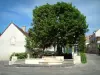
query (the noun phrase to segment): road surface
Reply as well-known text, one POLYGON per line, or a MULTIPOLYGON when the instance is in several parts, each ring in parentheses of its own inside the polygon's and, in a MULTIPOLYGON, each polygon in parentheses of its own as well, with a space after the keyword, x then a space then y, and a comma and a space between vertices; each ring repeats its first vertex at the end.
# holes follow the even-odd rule
POLYGON ((83 64, 71 66, 69 67, 5 67, 1 64, 3 64, 1 61, 0 66, 0 75, 100 75, 100 56, 93 54, 87 54, 88 62, 88 63, 83 65, 83 64))

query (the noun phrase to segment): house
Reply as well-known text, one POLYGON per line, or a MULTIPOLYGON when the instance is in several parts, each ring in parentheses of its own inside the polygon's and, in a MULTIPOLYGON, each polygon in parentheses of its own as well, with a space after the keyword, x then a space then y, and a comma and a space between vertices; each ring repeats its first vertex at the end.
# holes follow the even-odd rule
POLYGON ((89 43, 87 51, 90 53, 98 53, 98 51, 97 47, 100 43, 100 29, 96 30, 98 31, 93 32, 93 34, 89 36, 89 43))
POLYGON ((26 31, 25 33, 26 27, 24 26, 23 25, 22 29, 18 27, 18 26, 13 23, 10 23, 9 25, 4 31, 0 37, 0 60, 9 60, 11 54, 15 52, 15 53, 19 53, 27 51, 26 50, 25 46, 24 48, 25 44, 25 39, 27 35, 26 31))
MULTIPOLYGON (((26 52, 25 43, 26 45, 26 40, 25 39, 28 34, 26 31, 26 27, 24 26, 21 28, 20 28, 16 25, 14 23, 10 23, 9 25, 4 31, 0 37, 0 51, 1 49, 0 56, 0 60, 9 60, 9 59, 11 55, 11 54, 15 52, 15 53, 19 53, 26 52)), ((50 51, 54 51, 54 49, 51 45, 51 47, 44 49, 50 51)))

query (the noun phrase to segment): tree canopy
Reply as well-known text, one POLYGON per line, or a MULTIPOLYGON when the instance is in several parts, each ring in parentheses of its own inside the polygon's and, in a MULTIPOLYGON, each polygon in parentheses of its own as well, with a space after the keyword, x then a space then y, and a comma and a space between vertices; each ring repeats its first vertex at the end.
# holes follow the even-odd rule
POLYGON ((33 11, 33 19, 32 28, 29 29, 29 35, 26 40, 27 40, 26 47, 31 49, 35 47, 43 48, 44 49, 51 46, 52 44, 55 48, 56 45, 62 46, 60 47, 64 47, 67 44, 75 44, 78 40, 78 38, 82 35, 84 35, 87 31, 88 26, 86 22, 86 16, 85 16, 74 6, 70 3, 61 2, 57 2, 57 3, 52 5, 48 4, 43 5, 35 8, 33 11))

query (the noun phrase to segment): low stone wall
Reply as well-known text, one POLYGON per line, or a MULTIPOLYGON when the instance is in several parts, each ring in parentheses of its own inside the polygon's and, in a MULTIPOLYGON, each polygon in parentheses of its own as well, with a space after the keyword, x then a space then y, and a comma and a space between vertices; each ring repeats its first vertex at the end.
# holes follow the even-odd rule
MULTIPOLYGON (((65 63, 64 58, 64 56, 44 56, 41 58, 28 58, 23 61, 25 65, 26 64, 30 64, 43 65, 60 65, 65 63)), ((80 64, 81 63, 80 58, 81 57, 76 55, 78 54, 73 54, 73 61, 70 61, 75 63, 73 64, 80 64)), ((18 61, 16 57, 12 57, 14 58, 10 61, 9 60, 9 65, 17 64, 16 61, 18 61)), ((66 63, 66 64, 70 62, 69 61, 67 58, 66 63), (68 61, 67 62, 67 60, 68 60, 68 61)), ((20 64, 19 62, 18 64, 20 64)))
POLYGON ((73 55, 73 60, 74 64, 81 64, 81 60, 80 56, 78 56, 75 52, 73 55))
POLYGON ((63 56, 43 56, 40 60, 39 58, 37 59, 33 58, 31 59, 27 59, 25 60, 25 64, 43 64, 52 65, 56 65, 63 64, 64 58, 63 56))
POLYGON ((9 65, 15 64, 16 60, 17 62, 17 57, 16 56, 12 56, 12 58, 10 62, 9 60, 9 65))
POLYGON ((25 64, 40 64, 40 62, 44 62, 44 60, 43 59, 35 58, 37 59, 33 58, 31 59, 27 59, 25 60, 25 64))
POLYGON ((43 56, 42 59, 49 59, 47 60, 51 59, 54 59, 60 61, 64 61, 64 56, 43 56))

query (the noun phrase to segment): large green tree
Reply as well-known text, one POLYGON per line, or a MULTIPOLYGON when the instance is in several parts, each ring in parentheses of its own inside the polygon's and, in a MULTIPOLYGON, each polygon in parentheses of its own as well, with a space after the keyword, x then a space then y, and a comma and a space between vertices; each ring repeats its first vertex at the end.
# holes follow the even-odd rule
MULTIPOLYGON (((43 48, 43 50, 46 48, 51 46, 52 45, 53 45, 55 49, 55 46, 58 46, 58 49, 62 49, 61 48, 66 46, 66 44, 75 44, 78 39, 80 36, 80 35, 84 35, 86 33, 88 26, 86 22, 86 17, 74 6, 70 3, 60 2, 56 3, 58 4, 52 4, 54 5, 47 4, 42 6, 36 7, 33 11, 33 19, 32 28, 29 29, 29 37, 26 39, 28 40, 26 44, 26 47, 29 48, 33 49, 35 45, 35 47, 43 48), (30 39, 30 43, 29 41, 30 39)), ((61 50, 58 50, 58 52, 60 51, 61 53, 61 50)))

